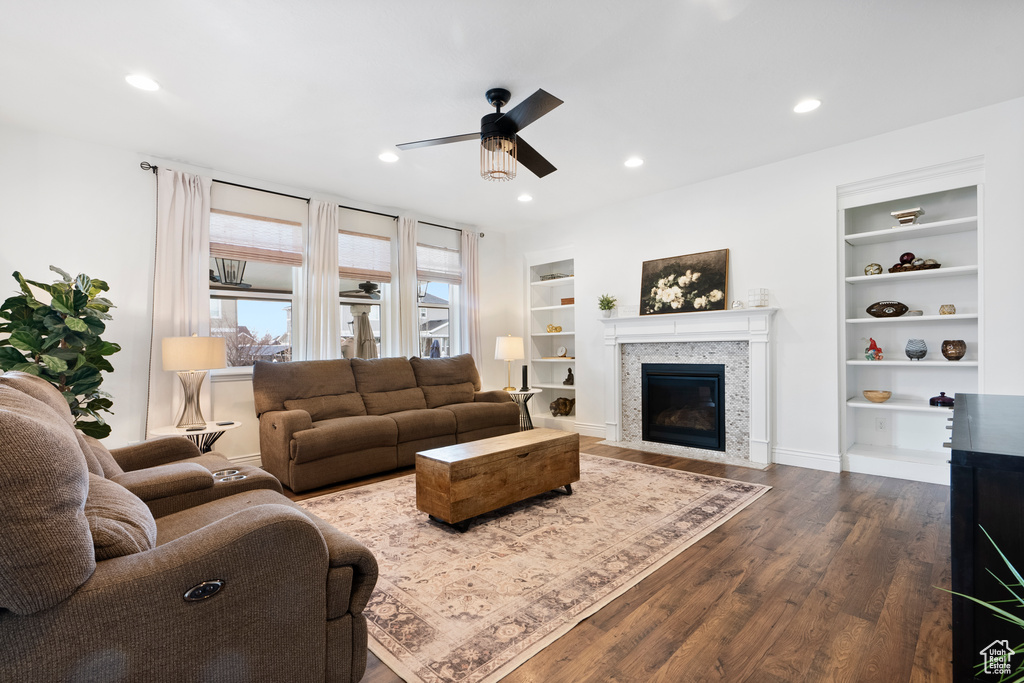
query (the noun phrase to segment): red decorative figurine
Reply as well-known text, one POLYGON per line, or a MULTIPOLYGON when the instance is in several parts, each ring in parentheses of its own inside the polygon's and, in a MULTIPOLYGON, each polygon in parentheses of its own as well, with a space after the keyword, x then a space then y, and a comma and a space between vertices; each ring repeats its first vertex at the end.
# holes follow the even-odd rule
POLYGON ((879 361, 883 359, 882 349, 878 346, 873 338, 869 338, 870 345, 865 351, 865 358, 868 360, 879 361))

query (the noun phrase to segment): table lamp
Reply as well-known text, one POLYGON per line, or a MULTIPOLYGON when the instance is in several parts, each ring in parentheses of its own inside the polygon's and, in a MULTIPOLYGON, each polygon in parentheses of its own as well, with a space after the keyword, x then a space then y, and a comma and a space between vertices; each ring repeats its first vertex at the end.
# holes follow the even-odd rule
POLYGON ((226 367, 226 350, 224 337, 201 337, 193 335, 189 337, 171 337, 162 339, 162 362, 164 371, 176 371, 181 382, 185 397, 185 405, 180 419, 176 425, 177 428, 188 428, 205 427, 206 422, 201 412, 199 391, 208 369, 222 368, 226 367))
POLYGON ((516 391, 515 387, 511 385, 511 361, 525 358, 523 339, 520 337, 513 337, 509 335, 504 337, 497 337, 495 355, 495 359, 506 361, 508 365, 507 384, 504 391, 516 391))

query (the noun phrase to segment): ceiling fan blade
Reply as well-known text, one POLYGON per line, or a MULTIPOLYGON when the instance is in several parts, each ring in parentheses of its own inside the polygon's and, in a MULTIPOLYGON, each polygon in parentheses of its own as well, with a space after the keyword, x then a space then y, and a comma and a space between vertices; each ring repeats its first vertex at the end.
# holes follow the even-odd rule
POLYGON ((505 113, 505 118, 510 118, 517 126, 518 130, 520 130, 563 103, 560 99, 548 93, 542 89, 538 89, 535 93, 505 113))
POLYGON ((521 137, 517 136, 517 141, 516 156, 518 163, 524 166, 536 175, 537 177, 542 178, 557 169, 525 141, 521 137))
POLYGON ((398 144, 396 147, 401 150, 406 150, 418 148, 452 143, 464 141, 476 140, 479 141, 480 137, 480 133, 476 132, 467 134, 433 139, 423 140, 414 142, 398 144))

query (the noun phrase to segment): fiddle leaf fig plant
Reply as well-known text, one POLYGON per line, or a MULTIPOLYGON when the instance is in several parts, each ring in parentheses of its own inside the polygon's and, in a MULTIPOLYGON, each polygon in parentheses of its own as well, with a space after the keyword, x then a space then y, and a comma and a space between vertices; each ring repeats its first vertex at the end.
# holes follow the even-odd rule
POLYGON ((0 307, 0 336, 6 336, 0 340, 0 371, 15 370, 33 374, 49 381, 61 391, 75 419, 75 426, 86 435, 104 439, 112 430, 100 413, 112 413, 111 395, 98 389, 104 379, 101 373, 115 371, 107 357, 121 350, 120 345, 100 339, 114 304, 100 294, 109 290, 106 282, 81 274, 74 278, 59 268, 50 265, 50 270, 62 277, 50 284, 27 280, 17 271, 12 274, 20 286, 20 293, 5 300, 0 307), (34 288, 50 296, 50 303, 44 303, 32 289, 34 288))

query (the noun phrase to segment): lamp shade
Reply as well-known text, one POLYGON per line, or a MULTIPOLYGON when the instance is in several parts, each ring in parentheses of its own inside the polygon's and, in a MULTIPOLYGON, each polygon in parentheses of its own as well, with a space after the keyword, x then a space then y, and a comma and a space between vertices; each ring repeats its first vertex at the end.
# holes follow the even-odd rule
POLYGON ((162 339, 162 357, 163 371, 182 371, 216 369, 226 367, 226 350, 224 337, 204 337, 192 336, 190 337, 171 337, 162 339))
POLYGON ((495 359, 506 361, 521 359, 525 357, 523 341, 522 337, 516 337, 507 336, 503 337, 497 337, 495 353, 495 359))

